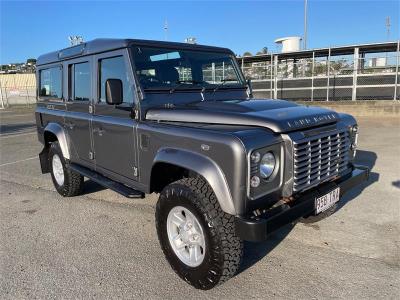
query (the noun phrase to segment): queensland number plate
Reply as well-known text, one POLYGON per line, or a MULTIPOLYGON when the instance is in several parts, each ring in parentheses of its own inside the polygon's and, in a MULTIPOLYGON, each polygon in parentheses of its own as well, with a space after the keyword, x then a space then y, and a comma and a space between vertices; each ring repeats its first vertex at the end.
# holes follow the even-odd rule
POLYGON ((315 214, 318 214, 328 209, 335 203, 339 201, 340 195, 340 189, 338 186, 337 188, 326 194, 320 197, 316 198, 315 203, 315 214))

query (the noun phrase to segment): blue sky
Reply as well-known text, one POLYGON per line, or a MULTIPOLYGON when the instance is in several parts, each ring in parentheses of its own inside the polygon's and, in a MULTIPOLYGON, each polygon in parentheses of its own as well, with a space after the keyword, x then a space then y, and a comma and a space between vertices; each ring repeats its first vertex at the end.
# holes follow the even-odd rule
MULTIPOLYGON (((67 37, 71 35, 82 35, 86 41, 100 37, 126 37, 164 40, 164 21, 168 20, 169 28, 168 39, 172 41, 182 41, 189 36, 196 36, 199 43, 228 47, 238 54, 248 51, 254 53, 266 46, 273 51, 277 50, 274 39, 285 36, 303 35, 303 0, 280 1, 103 1, 0 1, 0 64, 15 62, 22 62, 31 57, 36 57, 43 53, 67 47, 69 43, 67 37)), ((386 41, 385 17, 390 16, 392 25, 390 39, 395 40, 399 38, 399 28, 400 0, 389 1, 379 0, 339 1, 309 0, 308 48, 386 41)))

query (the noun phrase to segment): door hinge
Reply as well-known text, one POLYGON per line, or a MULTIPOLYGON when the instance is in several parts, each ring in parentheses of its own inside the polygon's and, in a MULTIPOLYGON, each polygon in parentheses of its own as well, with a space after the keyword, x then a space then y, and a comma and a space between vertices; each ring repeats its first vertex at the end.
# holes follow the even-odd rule
POLYGON ((89 153, 89 159, 92 160, 94 159, 94 154, 91 150, 89 153))
POLYGON ((136 177, 138 177, 138 168, 137 167, 133 167, 133 175, 136 177))
POLYGON ((131 112, 131 118, 137 120, 139 119, 139 110, 137 109, 133 109, 131 112))

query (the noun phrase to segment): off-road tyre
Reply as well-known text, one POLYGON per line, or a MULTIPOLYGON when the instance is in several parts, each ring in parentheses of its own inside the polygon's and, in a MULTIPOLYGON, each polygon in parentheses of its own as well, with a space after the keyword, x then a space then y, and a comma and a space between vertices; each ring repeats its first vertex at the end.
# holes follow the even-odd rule
POLYGON ((158 236, 160 244, 165 256, 173 269, 181 278, 196 288, 206 290, 210 289, 226 281, 236 274, 240 266, 243 254, 243 243, 235 233, 235 229, 234 216, 228 214, 223 212, 212 189, 202 177, 195 177, 181 179, 165 187, 161 193, 157 203, 155 217, 158 236), (203 262, 197 267, 190 267, 181 261, 174 252, 168 239, 167 226, 167 217, 170 211, 177 206, 182 206, 190 211, 198 220, 202 226, 206 243, 206 248, 203 262))
POLYGON ((70 197, 75 196, 81 194, 82 190, 83 190, 84 178, 82 175, 72 170, 69 166, 69 162, 67 162, 63 155, 60 147, 58 141, 54 141, 56 142, 51 143, 48 156, 49 160, 50 171, 52 179, 54 186, 59 194, 65 197, 70 197), (58 155, 61 161, 64 173, 64 183, 61 185, 58 184, 54 174, 52 162, 54 155, 58 155))

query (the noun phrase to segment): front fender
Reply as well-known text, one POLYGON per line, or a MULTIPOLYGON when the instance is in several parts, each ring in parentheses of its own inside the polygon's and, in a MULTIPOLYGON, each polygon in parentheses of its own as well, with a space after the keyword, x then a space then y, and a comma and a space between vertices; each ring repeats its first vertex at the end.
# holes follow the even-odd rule
POLYGON ((213 190, 222 209, 225 212, 232 215, 236 215, 236 211, 231 193, 223 172, 219 166, 214 161, 207 157, 191 151, 169 148, 163 148, 157 153, 153 162, 153 165, 159 162, 169 163, 195 172, 200 175, 206 180, 213 190))
POLYGON ((63 155, 65 159, 70 159, 70 154, 68 144, 67 136, 63 127, 60 125, 56 123, 48 123, 44 130, 44 134, 46 134, 46 132, 50 132, 56 136, 60 146, 63 155))

